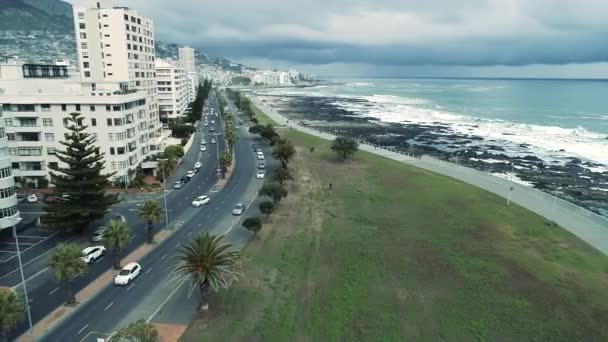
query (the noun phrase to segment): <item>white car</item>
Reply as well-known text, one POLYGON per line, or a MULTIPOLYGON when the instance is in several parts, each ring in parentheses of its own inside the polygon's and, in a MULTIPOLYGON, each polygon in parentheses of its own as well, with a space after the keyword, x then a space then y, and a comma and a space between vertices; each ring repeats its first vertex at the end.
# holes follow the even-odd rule
POLYGON ((92 236, 91 241, 95 242, 99 242, 103 240, 103 235, 105 231, 105 228, 102 227, 94 232, 92 236))
POLYGON ((200 151, 204 152, 205 151, 207 150, 206 146, 202 145, 204 146, 201 146, 200 151))
POLYGON ((204 139, 201 140, 201 145, 206 145, 206 140, 204 139))
POLYGON ((208 123, 206 122, 205 121, 204 126, 208 126, 208 123))
POLYGON ((258 154, 257 157, 258 160, 264 160, 264 155, 262 154, 258 154))
POLYGON ((27 202, 30 203, 37 203, 38 201, 38 199, 36 195, 34 194, 30 194, 27 198, 27 202))
POLYGON ((215 120, 211 120, 211 124, 215 124, 215 120))
POLYGON ((197 208, 209 203, 210 199, 208 196, 199 196, 192 202, 192 206, 197 208))
POLYGON ((212 138, 210 142, 212 143, 210 144, 215 144, 216 143, 216 139, 214 138, 212 138))
POLYGON ((107 249, 103 246, 92 246, 84 249, 82 251, 83 256, 81 258, 85 263, 89 264, 93 263, 97 261, 103 257, 107 249))
POLYGON ((186 175, 188 178, 192 178, 196 175, 195 171, 191 170, 189 170, 186 174, 186 175))
POLYGON ((265 176, 265 172, 262 170, 258 170, 256 174, 256 178, 259 179, 263 179, 265 176))
POLYGON ((196 162, 194 166, 196 169, 200 169, 202 167, 202 163, 200 162, 196 162))
POLYGON ((242 215, 246 209, 245 204, 241 203, 238 203, 234 208, 232 212, 233 215, 242 215))
POLYGON ((114 285, 127 285, 138 276, 141 272, 141 267, 138 263, 132 262, 123 267, 123 268, 116 276, 114 280, 114 285))

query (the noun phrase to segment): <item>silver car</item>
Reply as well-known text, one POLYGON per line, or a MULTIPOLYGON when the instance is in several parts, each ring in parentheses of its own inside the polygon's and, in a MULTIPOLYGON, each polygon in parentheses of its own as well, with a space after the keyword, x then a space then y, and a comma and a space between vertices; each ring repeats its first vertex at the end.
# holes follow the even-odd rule
POLYGON ((246 208, 245 204, 241 203, 238 203, 234 208, 232 212, 233 215, 235 215, 239 216, 243 214, 246 208))

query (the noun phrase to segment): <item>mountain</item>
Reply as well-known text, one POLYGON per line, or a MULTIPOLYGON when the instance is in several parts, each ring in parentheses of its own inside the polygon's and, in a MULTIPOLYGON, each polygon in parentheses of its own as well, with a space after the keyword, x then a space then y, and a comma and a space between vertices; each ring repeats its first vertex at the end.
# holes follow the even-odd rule
MULTIPOLYGON (((73 64, 77 64, 72 5, 62 0, 0 0, 0 56, 17 56, 22 60, 33 63, 46 63, 56 58, 68 58, 73 64)), ((195 48, 195 55, 198 63, 213 65, 227 69, 240 69, 241 65, 236 65, 226 58, 209 56, 200 50, 195 48)), ((156 53, 159 58, 172 59, 178 59, 178 51, 179 45, 168 42, 156 41, 156 53)))

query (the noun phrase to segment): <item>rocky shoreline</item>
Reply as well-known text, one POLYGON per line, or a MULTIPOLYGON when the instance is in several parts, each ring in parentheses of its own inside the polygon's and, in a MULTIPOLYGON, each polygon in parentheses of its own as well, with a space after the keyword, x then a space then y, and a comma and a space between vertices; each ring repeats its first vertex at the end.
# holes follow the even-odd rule
POLYGON ((312 128, 348 136, 387 148, 398 149, 409 154, 430 156, 487 172, 525 184, 554 195, 604 216, 608 216, 608 171, 600 172, 592 171, 606 166, 572 157, 558 162, 554 160, 544 160, 533 152, 526 144, 515 144, 507 141, 489 140, 479 136, 454 131, 449 125, 439 122, 423 124, 413 122, 395 123, 385 123, 375 118, 355 113, 341 107, 336 103, 348 101, 360 108, 372 107, 368 100, 313 96, 257 94, 258 98, 278 112, 291 120, 300 121, 312 128))

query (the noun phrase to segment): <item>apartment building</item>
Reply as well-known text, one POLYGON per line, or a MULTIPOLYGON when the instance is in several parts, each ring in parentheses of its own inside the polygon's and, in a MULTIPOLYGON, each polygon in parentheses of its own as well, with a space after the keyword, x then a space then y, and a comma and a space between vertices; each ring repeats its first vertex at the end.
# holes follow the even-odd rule
POLYGON ((184 69, 186 73, 195 72, 196 70, 196 66, 194 49, 191 48, 186 46, 187 47, 179 48, 178 51, 179 61, 182 68, 184 69))
POLYGON ((188 95, 190 87, 190 83, 184 70, 181 66, 174 62, 165 60, 158 59, 156 62, 156 75, 157 91, 159 106, 159 113, 162 120, 175 119, 184 114, 189 102, 188 95))
POLYGON ((82 81, 95 85, 102 83, 116 83, 123 91, 134 90, 142 91, 146 96, 146 115, 148 115, 148 125, 147 140, 162 137, 157 96, 157 85, 155 79, 155 42, 153 21, 141 15, 135 10, 125 7, 112 7, 112 0, 97 0, 92 2, 94 7, 88 8, 74 6, 74 22, 80 73, 82 81))
MULTIPOLYGON (((124 181, 129 175, 128 170, 135 170, 147 155, 160 149, 160 142, 150 141, 149 136, 148 95, 143 91, 126 91, 116 82, 102 83, 81 82, 79 78, 70 78, 66 66, 24 64, 10 61, 6 63, 0 63, 0 105, 5 136, 2 140, 8 142, 8 153, 12 160, 12 167, 16 182, 25 187, 37 186, 49 180, 49 166, 54 164, 62 166, 56 155, 56 151, 66 149, 60 142, 68 131, 66 127, 69 114, 73 112, 81 113, 87 126, 87 131, 96 138, 96 144, 105 155, 105 168, 102 173, 116 172, 113 180, 124 181)), ((0 156, 0 166, 5 161, 0 156)))
POLYGON ((188 89, 187 90, 187 95, 188 103, 189 103, 193 102, 196 96, 197 91, 199 83, 200 83, 199 77, 197 72, 188 72, 186 76, 187 78, 188 89))
POLYGON ((11 165, 11 158, 9 152, 8 142, 3 121, 3 112, 0 107, 0 231, 11 227, 17 224, 20 215, 17 206, 17 202, 16 193, 14 187, 15 183, 11 165))

